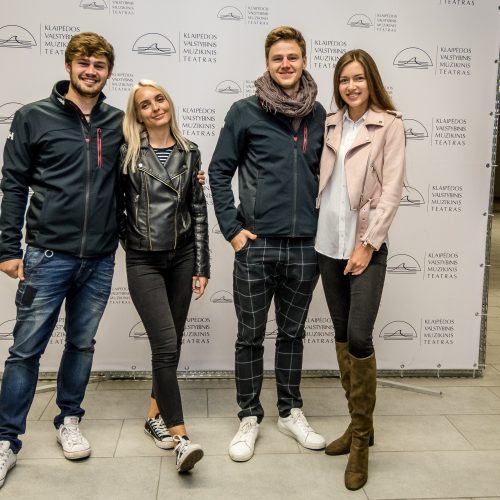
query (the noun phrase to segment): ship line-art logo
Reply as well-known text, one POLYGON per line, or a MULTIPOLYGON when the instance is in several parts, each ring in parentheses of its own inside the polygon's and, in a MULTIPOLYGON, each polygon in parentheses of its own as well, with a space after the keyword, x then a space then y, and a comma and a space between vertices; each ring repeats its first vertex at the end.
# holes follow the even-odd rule
POLYGON ((244 18, 243 14, 237 7, 231 6, 226 6, 218 11, 217 16, 220 20, 225 21, 240 21, 244 18))
POLYGON ((427 69, 433 65, 432 61, 429 55, 423 50, 419 48, 415 47, 409 47, 404 49, 397 54, 393 60, 393 64, 399 68, 406 69, 427 69))
POLYGON ((0 340, 13 340, 13 332, 12 334, 16 321, 16 319, 13 319, 5 321, 4 322, 0 324, 0 340))
POLYGON ((38 44, 32 34, 28 30, 21 26, 17 25, 6 25, 1 27, 0 28, 0 48, 15 48, 30 49, 38 44))
POLYGON ((233 301, 233 296, 229 291, 225 290, 219 290, 211 295, 210 300, 210 302, 218 304, 225 304, 232 303, 233 301))
POLYGON ((277 321, 274 319, 267 321, 265 333, 265 339, 276 339, 278 334, 278 330, 277 321))
POLYGON ((214 225, 212 229, 212 233, 217 234, 222 234, 222 230, 221 232, 219 224, 215 224, 217 225, 214 225))
POLYGON ((169 38, 159 33, 146 33, 138 38, 133 44, 132 51, 136 52, 141 55, 149 55, 170 56, 176 53, 175 47, 169 38))
POLYGON ((384 326, 380 332, 379 337, 385 340, 412 340, 417 338, 417 334, 413 326, 408 323, 404 321, 393 321, 384 326))
POLYGON ((350 27, 357 28, 370 28, 373 24, 370 18, 364 14, 354 14, 354 15, 350 17, 347 23, 350 27))
POLYGON ((84 9, 95 10, 103 10, 107 9, 106 1, 102 0, 82 0, 80 3, 80 7, 84 9))
POLYGON ((9 102, 0 106, 0 125, 4 125, 12 123, 15 112, 23 106, 23 104, 16 102, 9 102))
POLYGON ((411 140, 423 140, 429 137, 428 132, 426 128, 422 123, 417 120, 411 119, 404 119, 403 123, 405 131, 405 135, 406 139, 411 140))
POLYGON ((227 94, 231 95, 240 94, 242 91, 241 87, 235 82, 231 80, 225 80, 221 82, 216 86, 215 91, 222 94, 227 94))
POLYGON ((139 323, 134 324, 129 333, 129 337, 136 339, 144 339, 148 337, 143 324, 142 321, 137 322, 139 323))
POLYGON ((388 259, 387 264, 387 274, 409 275, 413 275, 422 270, 418 262, 411 256, 407 254, 396 254, 388 259))
POLYGON ((424 199, 421 193, 417 189, 412 187, 408 185, 404 185, 402 196, 400 202, 400 206, 417 207, 421 206, 425 203, 424 199))

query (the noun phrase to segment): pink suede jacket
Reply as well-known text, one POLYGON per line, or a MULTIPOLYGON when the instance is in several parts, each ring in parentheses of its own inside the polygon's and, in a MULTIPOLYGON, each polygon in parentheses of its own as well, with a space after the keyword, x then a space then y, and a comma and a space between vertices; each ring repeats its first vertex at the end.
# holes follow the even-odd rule
MULTIPOLYGON (((400 203, 405 175, 405 134, 400 112, 393 111, 377 111, 370 108, 364 123, 361 127, 353 144, 345 156, 345 167, 348 192, 351 210, 358 210, 356 238, 356 246, 365 242, 378 250, 384 241, 400 203), (368 223, 369 208, 376 208, 375 214, 368 223)), ((335 164, 337 152, 341 143, 344 109, 327 116, 326 121, 325 142, 321 156, 319 191, 317 203, 319 209, 322 192, 330 178, 335 164)))

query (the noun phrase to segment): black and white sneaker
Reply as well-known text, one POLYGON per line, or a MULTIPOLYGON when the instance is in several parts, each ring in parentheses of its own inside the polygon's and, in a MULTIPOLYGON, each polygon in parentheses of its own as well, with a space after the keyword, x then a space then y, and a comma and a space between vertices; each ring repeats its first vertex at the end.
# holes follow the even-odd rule
POLYGON ((159 414, 154 418, 149 418, 145 421, 144 432, 153 439, 156 446, 162 449, 170 449, 174 448, 174 441, 165 424, 161 416, 159 414))
POLYGON ((189 440, 183 437, 177 435, 174 436, 174 440, 177 444, 175 448, 176 460, 176 465, 178 472, 186 472, 192 469, 197 462, 203 457, 204 453, 200 445, 191 443, 189 440))

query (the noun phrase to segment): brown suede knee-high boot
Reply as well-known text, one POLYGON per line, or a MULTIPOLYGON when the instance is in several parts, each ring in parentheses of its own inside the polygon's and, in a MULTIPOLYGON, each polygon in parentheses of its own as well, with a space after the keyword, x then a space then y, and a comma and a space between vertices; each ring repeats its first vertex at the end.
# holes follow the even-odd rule
MULTIPOLYGON (((351 386, 351 362, 348 351, 348 344, 344 343, 336 342, 336 351, 340 374, 341 384, 345 392, 345 394, 348 404, 349 414, 352 415, 352 406, 349 399, 351 386)), ((347 454, 350 452, 352 437, 351 423, 350 423, 343 435, 330 443, 325 449, 325 454, 333 456, 347 454)), ((369 441, 369 446, 374 445, 374 433, 372 428, 369 441)))
POLYGON ((368 478, 368 463, 370 434, 373 427, 373 414, 376 398, 376 363, 375 352, 370 357, 359 359, 349 354, 351 365, 351 378, 350 401, 352 407, 351 420, 352 440, 348 462, 345 472, 345 485, 348 490, 359 490, 366 482, 368 478))

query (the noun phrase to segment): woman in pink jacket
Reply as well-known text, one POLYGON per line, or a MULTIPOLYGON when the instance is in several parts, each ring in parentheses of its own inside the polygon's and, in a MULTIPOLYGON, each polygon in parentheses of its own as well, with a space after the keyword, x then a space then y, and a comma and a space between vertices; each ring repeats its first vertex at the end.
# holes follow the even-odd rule
POLYGON ((339 111, 327 116, 325 142, 322 154, 318 203, 320 209, 316 245, 324 291, 335 330, 336 349, 342 384, 346 395, 351 421, 343 435, 327 446, 326 453, 330 455, 350 454, 344 478, 347 489, 357 490, 366 483, 368 476, 368 448, 374 441, 373 417, 376 395, 376 362, 372 337, 372 333, 380 303, 386 270, 388 231, 401 199, 405 168, 405 135, 402 121, 383 85, 377 66, 370 55, 361 49, 348 51, 339 60, 334 71, 334 99, 339 111))

